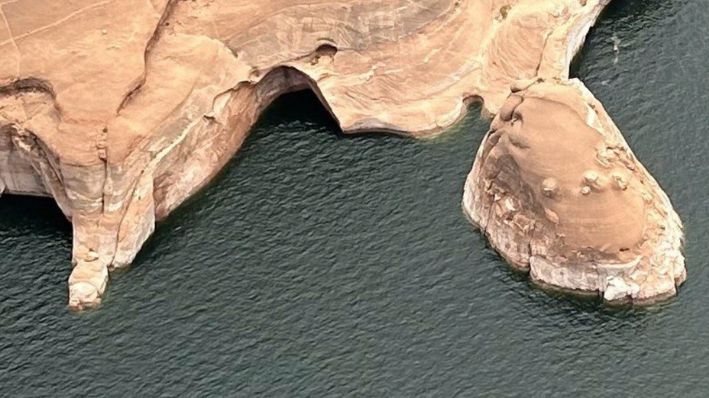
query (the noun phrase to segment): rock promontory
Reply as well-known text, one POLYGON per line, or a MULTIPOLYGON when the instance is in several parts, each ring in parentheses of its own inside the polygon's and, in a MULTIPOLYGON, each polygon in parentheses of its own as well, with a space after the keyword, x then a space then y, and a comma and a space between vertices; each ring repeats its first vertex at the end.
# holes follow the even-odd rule
POLYGON ((491 243, 514 268, 529 272, 533 281, 543 285, 572 291, 600 293, 605 300, 613 302, 643 302, 673 295, 686 276, 682 252, 682 225, 666 194, 633 154, 621 134, 600 103, 578 80, 546 82, 540 80, 517 83, 496 117, 478 152, 473 169, 466 182, 463 202, 464 210, 486 235, 491 243))

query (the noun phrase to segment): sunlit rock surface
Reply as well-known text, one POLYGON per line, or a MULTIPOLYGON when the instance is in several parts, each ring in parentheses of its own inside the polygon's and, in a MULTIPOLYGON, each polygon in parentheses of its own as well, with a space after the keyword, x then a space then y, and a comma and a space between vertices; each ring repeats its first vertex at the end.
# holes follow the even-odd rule
POLYGON ((560 82, 521 82, 514 85, 513 92, 501 108, 480 148, 472 171, 467 179, 463 203, 465 212, 485 233, 494 247, 516 268, 530 272, 533 281, 552 287, 583 292, 599 292, 605 300, 643 302, 673 295, 686 276, 681 246, 683 236, 681 223, 667 196, 634 155, 603 107, 578 80, 560 82))
POLYGON ((484 114, 495 115, 509 94, 511 81, 541 77, 567 79, 568 64, 607 0, 305 0, 204 0, 184 1, 152 0, 67 0, 63 1, 17 0, 0 3, 0 160, 0 193, 52 196, 73 224, 73 271, 69 280, 69 306, 79 309, 99 305, 111 270, 130 264, 156 224, 211 179, 238 150, 254 121, 271 101, 289 90, 312 89, 345 132, 384 131, 420 137, 435 135, 461 118, 469 101, 483 100, 484 114))

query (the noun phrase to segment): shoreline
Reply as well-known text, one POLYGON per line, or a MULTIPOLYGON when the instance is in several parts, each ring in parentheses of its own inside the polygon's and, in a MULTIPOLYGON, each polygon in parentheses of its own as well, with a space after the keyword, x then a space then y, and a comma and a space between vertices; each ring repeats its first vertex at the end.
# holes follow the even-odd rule
MULTIPOLYGON (((346 15, 324 3, 310 8, 297 5, 257 17, 262 10, 250 10, 258 24, 237 19, 244 11, 224 0, 210 7, 163 0, 161 9, 129 9, 111 3, 100 6, 102 13, 140 22, 128 27, 121 19, 106 21, 97 16, 78 26, 58 25, 62 30, 51 39, 61 51, 53 55, 56 69, 41 69, 48 59, 26 59, 19 68, 0 68, 0 86, 19 88, 0 97, 7 114, 0 118, 0 155, 2 191, 52 196, 73 225, 73 271, 69 281, 69 305, 73 310, 99 306, 111 271, 128 266, 161 220, 210 181, 238 151, 256 119, 270 102, 289 91, 311 89, 345 133, 390 132, 420 138, 434 136, 464 117, 470 102, 479 99, 484 114, 497 114, 508 95, 510 85, 521 77, 567 80, 569 65, 594 22, 609 0, 551 0, 542 4, 531 0, 499 1, 500 7, 482 11, 475 1, 421 1, 423 9, 406 9, 399 17, 397 30, 377 16, 397 6, 386 2, 370 8, 365 1, 350 0, 352 15, 346 15), (76 59, 70 49, 79 37, 91 56, 104 55, 105 59, 76 59), (293 21, 322 15, 319 24, 306 27, 293 21), (355 33, 343 34, 345 26, 355 33)), ((32 34, 15 39, 30 43, 43 39, 32 34)), ((0 42, 10 54, 23 55, 8 42, 0 42)))

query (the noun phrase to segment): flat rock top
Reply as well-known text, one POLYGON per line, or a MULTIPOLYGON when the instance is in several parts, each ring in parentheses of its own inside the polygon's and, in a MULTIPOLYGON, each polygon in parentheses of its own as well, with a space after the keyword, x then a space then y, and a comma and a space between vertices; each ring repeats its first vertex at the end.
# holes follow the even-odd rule
POLYGON ((563 82, 537 82, 512 94, 504 104, 493 123, 485 144, 477 159, 483 179, 477 183, 485 187, 485 181, 492 181, 496 188, 486 191, 490 196, 511 197, 512 202, 503 206, 511 215, 520 212, 536 222, 530 231, 520 228, 533 240, 545 240, 545 255, 594 265, 593 260, 627 263, 639 257, 650 259, 666 241, 679 248, 680 223, 667 197, 652 177, 636 158, 602 106, 578 80, 563 82))
POLYGON ((606 301, 648 302, 676 294, 676 288, 686 277, 682 247, 682 225, 666 194, 633 153, 599 101, 577 79, 518 82, 498 113, 478 153, 473 170, 466 184, 464 207, 475 223, 481 226, 499 252, 517 268, 529 271, 534 281, 565 289, 601 292, 606 301))
POLYGON ((270 71, 281 66, 295 68, 308 76, 316 90, 345 131, 387 130, 418 135, 432 134, 457 121, 465 111, 464 99, 484 97, 486 111, 495 112, 506 96, 510 81, 542 74, 565 75, 570 36, 589 18, 600 10, 600 1, 558 0, 344 0, 336 2, 321 0, 204 0, 182 1, 156 0, 67 0, 59 2, 40 0, 18 0, 0 2, 0 48, 5 60, 0 66, 0 88, 11 95, 28 90, 44 91, 56 116, 50 121, 8 120, 29 126, 65 164, 86 165, 101 163, 101 149, 110 163, 122 163, 144 140, 155 140, 176 115, 199 119, 211 109, 189 108, 190 99, 211 97, 213 103, 222 94, 245 84, 256 84, 270 71))
POLYGON ((643 194, 648 194, 645 186, 649 185, 644 174, 637 172, 633 158, 610 126, 600 126, 604 114, 600 104, 587 102, 573 85, 542 83, 511 96, 503 107, 498 122, 499 127, 490 137, 496 144, 489 149, 488 159, 495 159, 496 166, 488 172, 502 174, 497 180, 506 180, 508 167, 517 170, 521 183, 529 187, 534 198, 530 203, 537 203, 540 222, 547 222, 566 247, 592 249, 610 258, 628 261, 639 253, 647 223, 643 194), (592 107, 598 107, 600 117, 592 107))

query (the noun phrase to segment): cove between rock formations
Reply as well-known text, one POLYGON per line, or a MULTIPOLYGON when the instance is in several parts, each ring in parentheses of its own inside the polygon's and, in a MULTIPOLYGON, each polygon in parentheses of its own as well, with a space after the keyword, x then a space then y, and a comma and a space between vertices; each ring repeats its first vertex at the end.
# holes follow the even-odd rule
POLYGON ((314 91, 345 133, 392 132, 417 138, 435 136, 461 118, 471 101, 483 101, 483 114, 496 116, 465 186, 464 209, 511 265, 529 271, 536 282, 570 290, 600 292, 607 301, 645 301, 673 295, 685 278, 681 224, 665 194, 634 156, 606 112, 578 80, 569 80, 568 67, 592 25, 609 0, 495 0, 291 1, 199 0, 195 1, 141 0, 102 2, 86 0, 69 4, 43 3, 41 13, 25 0, 0 5, 5 24, 0 26, 0 48, 5 60, 0 66, 0 193, 51 196, 73 224, 73 270, 69 279, 69 306, 78 310, 100 304, 111 270, 129 265, 158 222, 209 181, 238 150, 258 116, 277 96, 305 88, 314 91))

